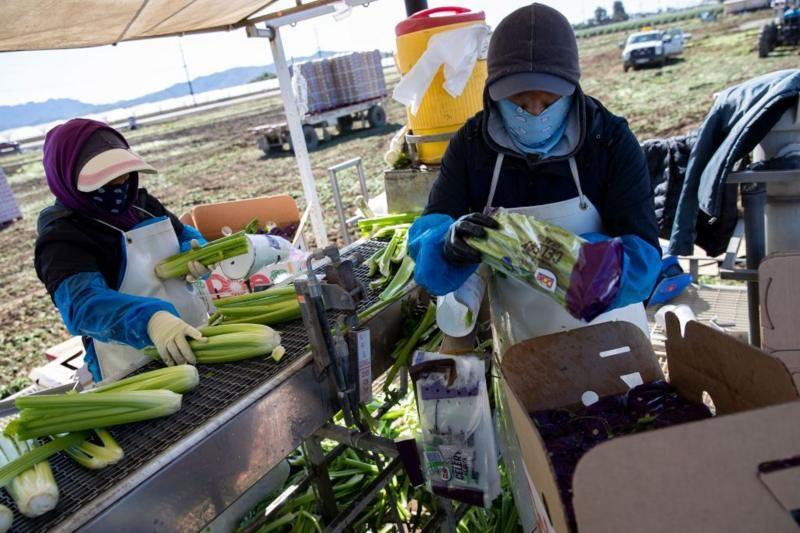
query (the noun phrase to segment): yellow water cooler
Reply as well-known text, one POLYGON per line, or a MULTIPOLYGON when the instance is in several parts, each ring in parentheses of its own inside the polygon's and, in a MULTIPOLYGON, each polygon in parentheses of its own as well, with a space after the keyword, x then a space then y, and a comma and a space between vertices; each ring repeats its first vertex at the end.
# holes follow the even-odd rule
MULTIPOLYGON (((407 109, 408 122, 413 138, 423 140, 427 137, 444 138, 458 130, 463 124, 483 107, 483 89, 487 74, 486 58, 478 58, 470 78, 462 94, 454 98, 443 87, 444 79, 443 70, 441 66, 423 97, 416 115, 407 109)), ((481 11, 476 12, 462 7, 439 7, 420 11, 396 25, 397 52, 396 57, 397 65, 401 75, 405 75, 414 65, 427 48, 429 39, 435 34, 466 26, 485 23, 485 14, 481 11)), ((429 165, 438 165, 447 147, 448 139, 434 142, 423 142, 415 143, 419 162, 429 165)))

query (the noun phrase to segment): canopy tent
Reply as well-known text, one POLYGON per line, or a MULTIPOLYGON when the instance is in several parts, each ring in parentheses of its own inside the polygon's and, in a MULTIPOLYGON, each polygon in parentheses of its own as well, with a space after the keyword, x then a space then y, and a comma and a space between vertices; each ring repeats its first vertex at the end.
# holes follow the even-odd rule
POLYGON ((0 0, 0 52, 74 48, 108 45, 131 40, 246 28, 248 36, 269 38, 293 146, 306 201, 311 208, 310 219, 317 246, 325 246, 328 241, 302 128, 302 121, 291 87, 291 82, 279 30, 281 26, 336 12, 339 6, 368 5, 372 0, 308 0, 279 0, 0 0), (256 28, 258 23, 264 23, 266 27, 256 28))

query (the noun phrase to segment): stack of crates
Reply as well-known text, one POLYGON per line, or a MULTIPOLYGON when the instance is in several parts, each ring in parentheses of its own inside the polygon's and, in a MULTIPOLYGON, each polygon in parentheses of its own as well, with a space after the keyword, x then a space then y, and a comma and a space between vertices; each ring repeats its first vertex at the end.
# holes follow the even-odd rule
POLYGON ((309 114, 317 113, 331 109, 340 105, 334 81, 333 71, 330 61, 326 59, 320 59, 297 64, 296 67, 305 80, 307 88, 307 108, 309 114))
POLYGON ((385 96, 387 90, 381 62, 381 54, 377 49, 369 52, 356 52, 299 63, 294 66, 305 80, 307 90, 306 97, 307 113, 312 114, 385 96))
POLYGON ((0 166, 0 227, 4 227, 12 222, 22 218, 22 214, 7 180, 4 170, 0 166))
POLYGON ((381 54, 377 49, 369 52, 357 52, 335 56, 331 59, 334 77, 340 101, 344 104, 352 104, 375 98, 385 96, 387 92, 381 64, 381 54))

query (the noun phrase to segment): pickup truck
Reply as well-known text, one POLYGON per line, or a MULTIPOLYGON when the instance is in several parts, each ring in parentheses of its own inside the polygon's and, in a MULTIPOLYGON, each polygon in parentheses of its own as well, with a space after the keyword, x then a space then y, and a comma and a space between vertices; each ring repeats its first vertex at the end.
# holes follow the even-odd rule
POLYGON ((669 58, 683 54, 684 44, 688 37, 680 28, 674 28, 666 31, 652 30, 631 34, 623 45, 622 60, 625 73, 631 68, 635 70, 641 66, 649 65, 664 66, 669 58))

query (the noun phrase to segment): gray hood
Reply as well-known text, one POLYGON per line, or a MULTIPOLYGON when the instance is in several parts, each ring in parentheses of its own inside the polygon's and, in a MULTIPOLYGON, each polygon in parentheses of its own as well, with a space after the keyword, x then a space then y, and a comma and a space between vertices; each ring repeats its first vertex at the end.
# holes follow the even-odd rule
POLYGON ((534 164, 541 160, 534 154, 523 154, 517 150, 504 128, 499 112, 490 96, 488 88, 496 81, 513 74, 535 72, 555 75, 575 85, 573 108, 569 114, 567 128, 561 141, 542 161, 559 161, 573 156, 582 146, 586 133, 586 101, 579 83, 580 71, 576 39, 572 27, 565 17, 555 9, 541 4, 535 3, 516 10, 502 20, 492 34, 487 59, 488 75, 484 91, 484 110, 482 122, 482 130, 485 140, 493 150, 525 159, 534 164))

